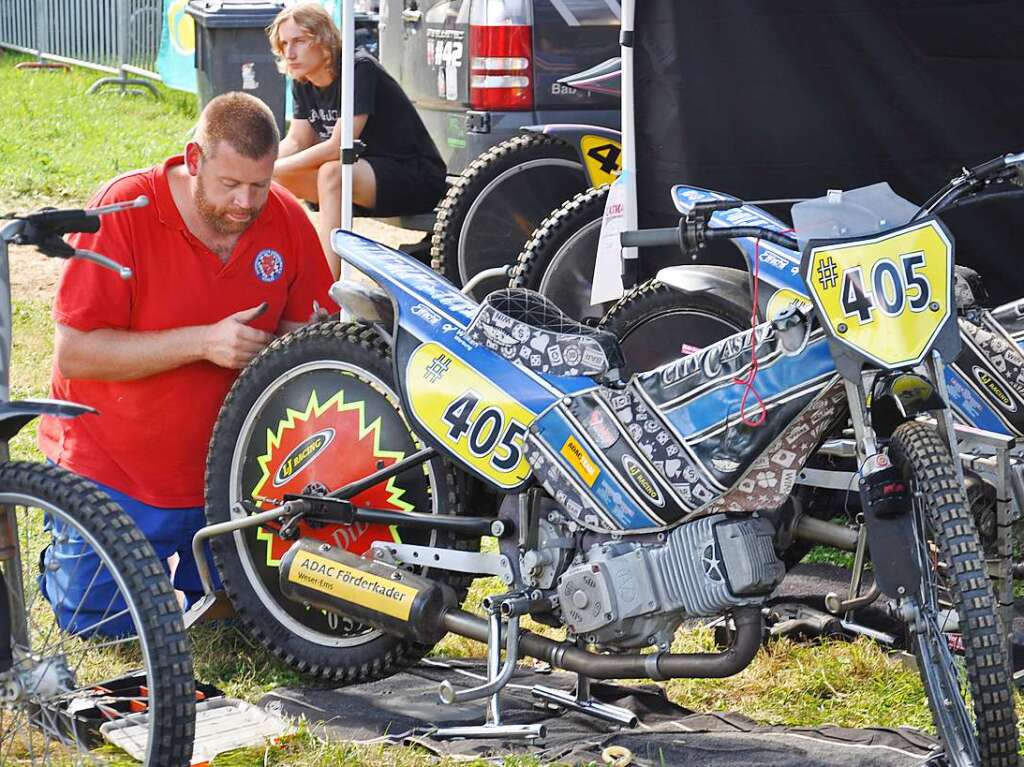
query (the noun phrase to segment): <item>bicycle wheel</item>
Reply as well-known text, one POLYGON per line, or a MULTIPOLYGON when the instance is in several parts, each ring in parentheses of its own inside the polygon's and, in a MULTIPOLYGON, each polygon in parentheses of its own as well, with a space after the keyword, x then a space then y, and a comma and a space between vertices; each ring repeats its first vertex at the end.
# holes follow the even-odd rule
POLYGON ((917 555, 922 571, 920 619, 908 630, 938 734, 944 745, 947 762, 953 767, 1007 767, 1018 764, 1017 731, 1005 631, 995 612, 995 600, 975 526, 946 446, 930 427, 911 421, 895 429, 888 453, 911 489, 920 544, 917 555))
POLYGON ((103 742, 100 726, 136 712, 148 711, 149 735, 133 737, 129 750, 144 758, 144 764, 176 767, 190 763, 195 722, 195 697, 191 655, 178 603, 162 563, 129 517, 93 485, 54 466, 22 462, 0 463, 0 626, 4 639, 0 641, 0 764, 105 764, 125 760, 112 751, 95 752, 103 742))

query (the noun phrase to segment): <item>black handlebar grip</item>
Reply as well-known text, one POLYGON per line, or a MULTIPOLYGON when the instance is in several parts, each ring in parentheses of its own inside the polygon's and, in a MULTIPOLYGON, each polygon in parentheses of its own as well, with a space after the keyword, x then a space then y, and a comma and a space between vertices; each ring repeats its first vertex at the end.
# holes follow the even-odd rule
POLYGON ((89 213, 81 209, 72 210, 43 210, 25 217, 28 222, 33 225, 54 234, 65 234, 75 232, 94 233, 99 230, 101 222, 98 216, 89 213))
POLYGON ((996 171, 1000 170, 1006 167, 1006 155, 1001 155, 970 169, 971 175, 981 178, 985 177, 996 171))
POLYGON ((644 230, 626 231, 621 233, 621 246, 626 247, 651 247, 679 245, 679 229, 675 227, 644 230))

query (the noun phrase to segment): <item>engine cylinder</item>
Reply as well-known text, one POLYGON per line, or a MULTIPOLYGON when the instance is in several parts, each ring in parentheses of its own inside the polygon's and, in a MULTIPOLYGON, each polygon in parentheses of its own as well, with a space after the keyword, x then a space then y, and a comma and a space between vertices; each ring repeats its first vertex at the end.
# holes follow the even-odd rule
POLYGON ((453 590, 445 584, 410 572, 386 563, 365 559, 340 548, 305 537, 294 543, 282 559, 280 569, 280 591, 289 599, 341 614, 353 620, 401 637, 432 646, 444 636, 443 614, 458 603, 453 590))

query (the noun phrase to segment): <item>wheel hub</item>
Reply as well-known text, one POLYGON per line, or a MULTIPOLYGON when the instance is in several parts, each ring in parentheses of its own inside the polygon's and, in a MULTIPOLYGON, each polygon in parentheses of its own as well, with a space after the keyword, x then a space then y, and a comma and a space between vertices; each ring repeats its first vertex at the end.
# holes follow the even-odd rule
POLYGON ((75 676, 68 666, 66 656, 56 655, 45 658, 32 654, 26 654, 19 659, 16 654, 14 665, 11 670, 0 676, 0 704, 7 705, 24 702, 31 699, 45 699, 64 694, 76 688, 75 676))

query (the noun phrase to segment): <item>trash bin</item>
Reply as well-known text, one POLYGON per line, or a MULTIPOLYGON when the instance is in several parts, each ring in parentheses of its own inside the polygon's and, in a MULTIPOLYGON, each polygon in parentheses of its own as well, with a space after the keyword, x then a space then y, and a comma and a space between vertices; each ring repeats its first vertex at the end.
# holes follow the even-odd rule
POLYGON ((285 77, 278 69, 265 30, 284 6, 283 0, 190 0, 185 11, 195 19, 196 28, 195 61, 200 102, 203 107, 214 97, 230 91, 243 91, 258 97, 269 106, 283 135, 285 110, 285 77))

